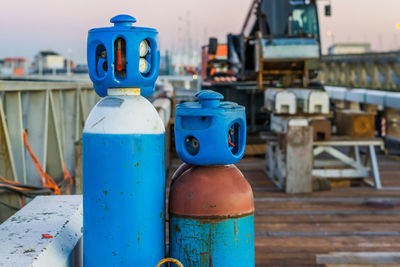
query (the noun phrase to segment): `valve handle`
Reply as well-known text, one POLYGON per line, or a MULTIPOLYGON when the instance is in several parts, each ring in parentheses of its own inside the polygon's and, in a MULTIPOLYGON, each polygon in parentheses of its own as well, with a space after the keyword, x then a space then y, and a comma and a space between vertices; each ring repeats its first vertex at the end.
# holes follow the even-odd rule
POLYGON ((178 260, 173 258, 166 258, 161 260, 157 263, 156 267, 159 267, 168 262, 174 263, 176 266, 180 267, 184 267, 182 263, 178 260))
POLYGON ((225 98, 224 97, 223 95, 217 92, 210 90, 202 90, 195 94, 198 99, 200 103, 203 107, 217 107, 220 105, 220 101, 225 98))
POLYGON ((113 22, 115 27, 124 26, 131 26, 133 25, 131 24, 136 22, 136 18, 133 17, 129 15, 122 14, 120 15, 114 16, 113 19, 112 17, 110 21, 112 24, 113 22))

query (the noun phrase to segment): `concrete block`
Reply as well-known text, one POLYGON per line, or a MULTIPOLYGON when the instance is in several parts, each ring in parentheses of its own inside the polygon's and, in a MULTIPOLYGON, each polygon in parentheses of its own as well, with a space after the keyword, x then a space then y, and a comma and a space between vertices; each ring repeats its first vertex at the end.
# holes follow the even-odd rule
POLYGON ((59 267, 68 266, 82 266, 82 251, 81 242, 83 222, 82 219, 83 212, 81 195, 66 195, 64 196, 38 196, 6 221, 0 225, 0 266, 9 267, 9 266, 28 267, 42 267, 55 266, 59 267))

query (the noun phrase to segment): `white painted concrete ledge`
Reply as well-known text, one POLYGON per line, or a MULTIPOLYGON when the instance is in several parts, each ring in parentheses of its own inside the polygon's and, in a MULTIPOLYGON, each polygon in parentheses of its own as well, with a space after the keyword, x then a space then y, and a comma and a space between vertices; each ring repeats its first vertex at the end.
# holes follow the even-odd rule
POLYGON ((36 267, 61 266, 82 266, 82 249, 81 242, 83 222, 82 219, 83 214, 82 199, 82 195, 72 195, 68 196, 40 196, 36 198, 2 224, 0 226, 0 266, 36 267), (43 234, 52 236, 52 238, 45 238, 41 235, 43 234))

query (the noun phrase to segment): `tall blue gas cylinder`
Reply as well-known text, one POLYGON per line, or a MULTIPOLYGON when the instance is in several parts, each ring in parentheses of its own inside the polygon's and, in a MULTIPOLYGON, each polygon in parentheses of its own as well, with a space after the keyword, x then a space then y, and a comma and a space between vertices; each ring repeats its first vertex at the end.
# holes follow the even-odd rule
POLYGON ((114 27, 93 29, 89 31, 87 56, 90 75, 97 93, 104 98, 92 109, 86 121, 83 133, 83 243, 84 263, 86 267, 97 266, 154 266, 165 256, 165 231, 164 227, 165 211, 165 133, 164 126, 154 107, 143 95, 149 95, 154 89, 159 67, 159 51, 157 43, 157 30, 131 26, 135 19, 127 15, 120 15, 111 19, 114 27))
POLYGON ((242 158, 245 149, 246 135, 245 108, 233 102, 221 102, 223 96, 216 92, 205 90, 197 94, 198 102, 183 103, 177 106, 175 120, 175 132, 176 148, 179 156, 185 163, 180 166, 173 176, 170 190, 169 205, 170 256, 182 262, 184 266, 254 266, 254 201, 252 189, 244 176, 234 164, 242 158))

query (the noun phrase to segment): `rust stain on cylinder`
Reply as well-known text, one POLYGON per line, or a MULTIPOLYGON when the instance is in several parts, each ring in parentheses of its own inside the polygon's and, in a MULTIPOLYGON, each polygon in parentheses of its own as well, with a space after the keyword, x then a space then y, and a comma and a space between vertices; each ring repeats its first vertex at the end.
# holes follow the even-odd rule
POLYGON ((169 203, 169 211, 173 214, 182 216, 205 217, 213 217, 217 216, 225 217, 240 216, 254 212, 254 199, 251 187, 243 175, 235 165, 226 165, 224 166, 189 166, 185 166, 185 171, 180 170, 180 173, 171 187, 169 203))
POLYGON ((236 236, 238 232, 237 223, 235 220, 234 225, 234 235, 236 236))

